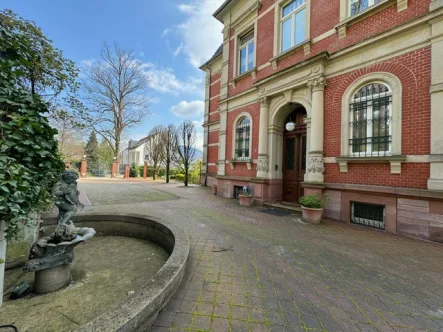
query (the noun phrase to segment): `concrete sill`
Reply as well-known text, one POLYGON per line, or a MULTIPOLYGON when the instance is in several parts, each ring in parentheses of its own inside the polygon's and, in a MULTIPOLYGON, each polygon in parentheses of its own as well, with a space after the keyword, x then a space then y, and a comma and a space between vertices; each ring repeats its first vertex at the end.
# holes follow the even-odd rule
POLYGON ((300 43, 272 58, 270 60, 272 67, 275 70, 278 66, 278 62, 279 62, 289 56, 302 49, 304 49, 305 56, 306 55, 310 53, 311 45, 311 39, 308 39, 300 43))
POLYGON ((348 172, 348 163, 390 163, 391 169, 391 174, 401 174, 401 163, 406 161, 406 156, 400 155, 392 156, 370 157, 350 157, 346 156, 336 157, 336 160, 339 164, 340 172, 348 172))
POLYGON ((250 75, 251 75, 252 79, 255 79, 256 77, 257 71, 257 67, 255 67, 250 70, 246 72, 239 75, 238 75, 232 79, 231 80, 230 82, 234 88, 236 87, 236 83, 240 80, 250 75))
POLYGON ((242 163, 246 163, 248 171, 252 169, 252 165, 253 161, 252 159, 241 160, 237 160, 233 159, 235 160, 229 160, 228 162, 230 166, 231 169, 233 169, 235 168, 235 164, 242 163))

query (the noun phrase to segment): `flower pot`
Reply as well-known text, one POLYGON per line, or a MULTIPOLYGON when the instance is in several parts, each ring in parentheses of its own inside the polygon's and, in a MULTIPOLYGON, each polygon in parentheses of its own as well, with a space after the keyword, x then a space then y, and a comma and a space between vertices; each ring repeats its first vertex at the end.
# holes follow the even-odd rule
POLYGON ((251 206, 253 203, 253 196, 251 195, 244 195, 240 194, 239 197, 239 201, 241 206, 251 206))
POLYGON ((213 195, 216 195, 217 193, 217 186, 212 186, 212 191, 213 195))
POLYGON ((306 221, 313 224, 320 224, 322 217, 323 212, 323 208, 307 208, 302 206, 302 219, 306 221))

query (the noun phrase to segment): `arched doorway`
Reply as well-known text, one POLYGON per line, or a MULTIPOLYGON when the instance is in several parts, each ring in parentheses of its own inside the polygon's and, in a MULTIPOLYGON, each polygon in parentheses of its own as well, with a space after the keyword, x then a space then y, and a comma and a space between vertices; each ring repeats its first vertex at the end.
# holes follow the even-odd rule
POLYGON ((282 196, 283 202, 294 204, 298 203, 299 198, 303 195, 303 189, 302 184, 306 170, 307 140, 307 130, 304 120, 307 116, 307 112, 303 106, 298 105, 296 109, 289 114, 284 123, 285 128, 287 123, 291 121, 295 123, 295 130, 289 131, 284 128, 283 141, 283 161, 282 165, 283 177, 282 196))

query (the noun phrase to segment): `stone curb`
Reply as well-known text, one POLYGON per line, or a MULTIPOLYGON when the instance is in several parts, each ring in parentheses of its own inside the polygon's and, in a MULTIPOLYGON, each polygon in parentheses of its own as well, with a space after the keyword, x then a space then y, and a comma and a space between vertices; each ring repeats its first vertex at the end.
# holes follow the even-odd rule
MULTIPOLYGON (((170 255, 166 263, 157 273, 132 295, 107 311, 76 330, 78 332, 105 332, 117 331, 121 332, 138 331, 148 331, 160 311, 164 307, 180 285, 186 269, 190 253, 190 240, 183 230, 172 223, 148 216, 133 214, 78 214, 72 218, 77 227, 94 227, 98 235, 111 235, 135 237, 151 241, 164 248, 170 255)), ((55 227, 56 218, 44 218, 44 226, 55 227)))

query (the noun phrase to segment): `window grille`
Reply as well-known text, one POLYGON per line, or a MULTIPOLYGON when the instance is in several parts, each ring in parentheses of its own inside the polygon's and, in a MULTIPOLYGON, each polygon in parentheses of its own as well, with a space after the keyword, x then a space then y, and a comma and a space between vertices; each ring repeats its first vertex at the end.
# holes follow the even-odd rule
POLYGON ((350 152, 352 156, 361 157, 390 155, 392 146, 392 128, 391 124, 392 118, 392 94, 388 87, 379 83, 373 83, 361 88, 354 96, 350 106, 350 152))
POLYGON ((249 149, 250 143, 250 120, 244 116, 238 123, 236 127, 236 147, 235 154, 237 160, 245 160, 250 159, 250 153, 249 149))
POLYGON ((379 229, 385 229, 385 206, 381 205, 372 204, 356 202, 351 202, 351 223, 362 225, 379 229))

